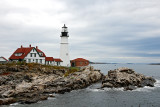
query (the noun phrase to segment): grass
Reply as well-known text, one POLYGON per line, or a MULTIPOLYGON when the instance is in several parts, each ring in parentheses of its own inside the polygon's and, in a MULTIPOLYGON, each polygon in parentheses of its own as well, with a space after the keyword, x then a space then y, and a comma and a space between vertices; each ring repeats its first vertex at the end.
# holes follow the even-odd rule
POLYGON ((23 61, 21 62, 9 62, 1 65, 13 66, 18 65, 27 65, 27 63, 23 61))
POLYGON ((78 67, 69 67, 67 71, 64 75, 64 77, 66 77, 71 74, 80 70, 78 67))
POLYGON ((71 74, 75 72, 80 71, 80 68, 76 67, 70 67, 58 66, 44 65, 36 63, 32 63, 20 62, 11 62, 4 64, 0 64, 0 66, 3 65, 7 65, 8 67, 15 66, 22 66, 23 65, 28 67, 29 69, 30 70, 34 68, 40 68, 38 67, 42 68, 46 68, 46 70, 49 69, 53 69, 62 70, 62 69, 66 71, 64 75, 66 77, 71 74))
POLYGON ((25 65, 23 66, 28 66, 29 70, 30 69, 38 67, 44 68, 55 69, 63 69, 67 70, 67 73, 70 73, 75 72, 79 70, 79 68, 75 67, 69 67, 59 66, 45 65, 37 63, 27 63, 23 61, 21 62, 11 62, 4 64, 0 64, 0 67, 2 65, 6 65, 10 67, 13 66, 20 66, 25 65))

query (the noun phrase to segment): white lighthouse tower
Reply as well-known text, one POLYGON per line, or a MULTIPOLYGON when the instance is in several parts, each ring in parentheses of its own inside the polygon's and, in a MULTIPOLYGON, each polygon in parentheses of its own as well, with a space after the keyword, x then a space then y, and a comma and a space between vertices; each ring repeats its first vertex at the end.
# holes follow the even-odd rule
POLYGON ((63 61, 62 66, 68 66, 69 68, 70 64, 69 54, 68 41, 68 37, 69 37, 67 28, 64 23, 64 27, 63 25, 61 34, 60 38, 61 36, 60 50, 60 57, 62 61, 63 61))

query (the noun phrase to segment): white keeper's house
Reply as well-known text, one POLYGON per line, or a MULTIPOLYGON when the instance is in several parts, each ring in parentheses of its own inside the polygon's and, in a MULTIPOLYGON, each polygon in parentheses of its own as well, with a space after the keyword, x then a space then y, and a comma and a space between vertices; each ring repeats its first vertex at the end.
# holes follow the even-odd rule
POLYGON ((10 56, 9 61, 17 61, 15 62, 20 61, 25 61, 27 63, 37 63, 49 65, 54 65, 61 66, 61 64, 63 61, 61 59, 57 58, 50 57, 46 57, 45 53, 39 49, 38 50, 38 46, 34 47, 31 46, 31 45, 28 47, 23 47, 22 44, 20 48, 19 48, 10 56))

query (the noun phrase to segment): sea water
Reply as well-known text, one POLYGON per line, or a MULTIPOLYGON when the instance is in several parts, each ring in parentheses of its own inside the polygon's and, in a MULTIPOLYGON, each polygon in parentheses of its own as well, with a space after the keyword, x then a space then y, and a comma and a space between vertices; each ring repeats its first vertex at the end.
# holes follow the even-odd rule
MULTIPOLYGON (((133 91, 123 91, 123 88, 117 88, 119 89, 113 88, 114 89, 108 88, 104 88, 104 90, 98 89, 101 85, 101 83, 97 83, 90 86, 84 89, 74 90, 68 93, 62 94, 55 94, 55 98, 48 98, 50 99, 44 101, 40 101, 37 103, 28 105, 26 104, 19 104, 17 103, 10 105, 10 107, 160 107, 160 65, 156 65, 138 64, 94 64, 96 65, 92 65, 97 69, 100 69, 102 73, 107 74, 107 71, 115 69, 121 67, 126 67, 134 69, 136 72, 141 73, 147 76, 151 76, 155 78, 157 82, 155 83, 155 87, 149 87, 139 88, 133 91)), ((8 106, 4 106, 4 107, 8 107, 8 106)))

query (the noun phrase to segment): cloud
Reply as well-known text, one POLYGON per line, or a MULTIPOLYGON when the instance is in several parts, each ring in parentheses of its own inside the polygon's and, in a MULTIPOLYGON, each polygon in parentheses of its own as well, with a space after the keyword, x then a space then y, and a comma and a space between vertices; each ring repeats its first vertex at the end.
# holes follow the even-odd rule
POLYGON ((59 57, 60 37, 61 28, 65 22, 69 29, 70 55, 71 59, 79 57, 83 57, 88 59, 92 61, 115 62, 159 62, 160 30, 160 16, 159 12, 160 8, 160 4, 159 0, 150 1, 150 0, 95 0, 83 0, 79 1, 73 0, 67 0, 65 1, 59 0, 6 0, 0 0, 0 47, 1 51, 0 56, 9 57, 16 48, 20 47, 21 44, 25 46, 31 44, 34 46, 38 45, 40 49, 44 51, 47 56, 59 57))

